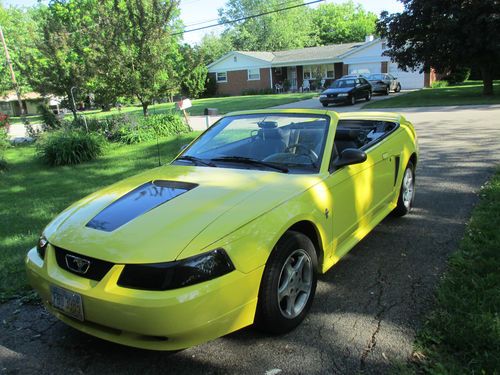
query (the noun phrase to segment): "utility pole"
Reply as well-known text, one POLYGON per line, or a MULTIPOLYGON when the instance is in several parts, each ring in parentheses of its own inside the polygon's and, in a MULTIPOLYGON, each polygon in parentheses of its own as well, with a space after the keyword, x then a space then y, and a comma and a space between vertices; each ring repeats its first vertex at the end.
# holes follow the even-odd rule
POLYGON ((24 121, 25 112, 22 103, 21 95, 20 92, 19 87, 16 80, 15 73, 13 69, 12 64, 6 42, 5 41, 2 28, 0 25, 0 38, 2 42, 5 53, 6 58, 6 62, 9 67, 11 75, 11 79, 16 92, 17 97, 20 110, 21 117, 22 117, 24 121))

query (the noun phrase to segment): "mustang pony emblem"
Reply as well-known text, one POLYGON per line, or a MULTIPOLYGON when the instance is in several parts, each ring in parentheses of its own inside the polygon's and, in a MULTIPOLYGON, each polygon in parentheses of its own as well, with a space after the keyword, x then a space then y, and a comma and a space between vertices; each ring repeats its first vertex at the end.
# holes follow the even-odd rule
POLYGON ((69 269, 80 274, 85 274, 87 273, 90 266, 90 261, 85 259, 79 258, 79 257, 67 254, 65 257, 66 264, 69 269))

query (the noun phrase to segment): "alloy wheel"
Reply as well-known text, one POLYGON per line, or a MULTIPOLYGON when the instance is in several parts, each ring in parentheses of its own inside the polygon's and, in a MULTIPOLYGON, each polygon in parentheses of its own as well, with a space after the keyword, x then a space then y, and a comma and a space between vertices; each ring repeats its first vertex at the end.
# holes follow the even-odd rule
POLYGON ((311 293, 313 282, 313 269, 311 257, 304 249, 297 249, 287 258, 281 270, 278 285, 278 304, 281 313, 285 318, 292 319, 298 316, 304 309, 309 299, 311 293))

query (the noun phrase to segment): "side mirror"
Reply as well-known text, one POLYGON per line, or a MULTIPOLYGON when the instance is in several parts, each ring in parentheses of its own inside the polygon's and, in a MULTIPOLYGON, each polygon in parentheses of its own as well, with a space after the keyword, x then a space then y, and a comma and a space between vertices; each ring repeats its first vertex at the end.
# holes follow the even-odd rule
POLYGON ((343 150, 339 158, 334 162, 334 166, 338 168, 348 165, 363 163, 368 158, 365 152, 358 149, 352 148, 348 148, 343 150))
POLYGON ((189 145, 190 144, 185 144, 181 146, 179 150, 179 153, 185 150, 189 145))

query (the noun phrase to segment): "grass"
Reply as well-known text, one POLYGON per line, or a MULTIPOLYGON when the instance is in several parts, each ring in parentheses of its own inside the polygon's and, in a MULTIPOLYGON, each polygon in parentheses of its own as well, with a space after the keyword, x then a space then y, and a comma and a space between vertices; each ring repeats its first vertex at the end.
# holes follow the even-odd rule
MULTIPOLYGON (((234 111, 256 109, 262 109, 312 98, 319 94, 309 92, 307 93, 273 94, 269 95, 259 95, 239 96, 198 99, 192 101, 193 106, 186 111, 191 115, 203 115, 204 108, 217 108, 220 114, 224 114, 234 111)), ((81 113, 88 117, 102 118, 123 113, 129 114, 135 116, 142 116, 142 106, 128 106, 118 110, 115 108, 105 112, 98 110, 85 111, 81 113)), ((167 112, 175 108, 175 103, 164 103, 149 106, 149 111, 151 114, 167 112)), ((29 116, 30 123, 34 123, 41 120, 40 116, 29 116)), ((11 117, 11 124, 21 123, 20 117, 11 117)), ((69 113, 65 117, 71 117, 73 113, 69 113)))
POLYGON ((468 81, 462 84, 454 86, 450 86, 439 88, 426 88, 401 95, 385 100, 372 102, 365 105, 363 109, 388 108, 416 107, 439 106, 483 105, 486 104, 500 104, 500 81, 494 81, 494 96, 486 96, 482 95, 483 86, 482 81, 468 81))
MULTIPOLYGON (((35 158, 35 146, 21 146, 8 149, 5 156, 8 162, 9 169, 0 175, 0 301, 25 294, 28 289, 26 282, 23 259, 27 251, 34 246, 40 233, 50 220, 71 203, 109 184, 158 165, 156 141, 132 146, 115 144, 109 145, 106 155, 95 161, 74 166, 56 167, 48 167, 42 164, 35 158)), ((168 162, 177 154, 181 146, 191 141, 197 133, 192 133, 176 137, 166 138, 160 142, 162 162, 168 162)))
POLYGON ((422 331, 418 334, 417 345, 418 353, 422 353, 424 358, 417 371, 422 370, 431 374, 498 374, 500 370, 500 216, 500 171, 499 169, 489 184, 482 190, 480 202, 475 209, 458 252, 451 257, 448 270, 437 291, 437 304, 429 316, 422 331))

